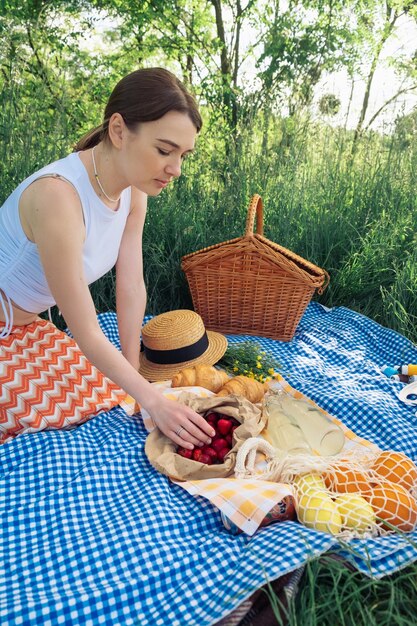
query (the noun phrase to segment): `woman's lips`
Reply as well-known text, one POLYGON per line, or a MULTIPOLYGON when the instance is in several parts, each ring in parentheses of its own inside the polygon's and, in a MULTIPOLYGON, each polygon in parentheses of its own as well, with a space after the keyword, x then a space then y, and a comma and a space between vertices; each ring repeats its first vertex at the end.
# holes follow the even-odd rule
POLYGON ((169 181, 159 180, 160 179, 155 179, 155 182, 157 186, 161 188, 165 188, 168 185, 169 181))

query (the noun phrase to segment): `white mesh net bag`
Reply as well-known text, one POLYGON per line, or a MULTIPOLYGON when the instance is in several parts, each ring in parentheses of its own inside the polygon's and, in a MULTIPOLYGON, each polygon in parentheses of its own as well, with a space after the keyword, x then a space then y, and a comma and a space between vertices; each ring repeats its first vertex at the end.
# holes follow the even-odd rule
POLYGON ((305 453, 299 454, 277 449, 259 437, 249 439, 243 444, 237 456, 235 473, 238 478, 259 478, 293 485, 298 520, 307 527, 345 537, 355 537, 374 536, 394 531, 407 532, 413 531, 417 523, 417 468, 411 459, 399 452, 373 452, 354 449, 329 457, 323 457, 305 453), (259 452, 265 456, 265 462, 259 466, 257 462, 259 452))

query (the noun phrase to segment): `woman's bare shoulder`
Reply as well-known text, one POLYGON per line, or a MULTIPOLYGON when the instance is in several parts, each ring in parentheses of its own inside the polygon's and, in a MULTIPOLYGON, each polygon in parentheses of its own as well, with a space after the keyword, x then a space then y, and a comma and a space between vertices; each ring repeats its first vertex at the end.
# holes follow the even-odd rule
POLYGON ((66 224, 73 223, 83 225, 83 217, 81 203, 78 193, 72 183, 60 176, 51 176, 47 175, 37 179, 26 188, 22 194, 19 204, 19 211, 22 227, 29 240, 35 241, 35 232, 39 227, 39 223, 51 224, 56 220, 66 224))
POLYGON ((43 175, 33 181, 22 193, 21 198, 21 202, 33 202, 41 200, 47 200, 51 198, 61 199, 78 199, 79 202, 79 196, 74 186, 69 180, 62 176, 57 174, 46 174, 48 175, 43 175))

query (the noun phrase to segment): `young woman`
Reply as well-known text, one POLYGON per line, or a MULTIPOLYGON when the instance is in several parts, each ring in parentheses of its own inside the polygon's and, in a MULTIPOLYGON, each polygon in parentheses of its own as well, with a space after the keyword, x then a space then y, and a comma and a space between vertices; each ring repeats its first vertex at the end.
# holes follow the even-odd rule
POLYGON ((214 433, 205 420, 189 408, 167 399, 138 373, 140 331, 145 310, 146 296, 142 267, 142 232, 145 219, 147 196, 156 196, 180 174, 183 160, 191 152, 202 123, 195 101, 176 77, 165 69, 140 69, 124 77, 116 86, 106 106, 103 123, 80 140, 73 153, 33 174, 20 185, 0 209, 0 350, 13 328, 28 326, 39 320, 38 314, 56 303, 81 351, 93 365, 146 409, 162 432, 179 445, 190 448, 207 442, 214 433), (113 346, 100 329, 88 286, 116 264, 116 293, 118 321, 122 354, 113 346))

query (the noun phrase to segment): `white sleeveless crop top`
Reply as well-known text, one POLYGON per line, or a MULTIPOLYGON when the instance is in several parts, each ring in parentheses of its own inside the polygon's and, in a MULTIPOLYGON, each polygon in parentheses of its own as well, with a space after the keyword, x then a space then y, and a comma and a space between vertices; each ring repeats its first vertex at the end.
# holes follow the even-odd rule
POLYGON ((6 327, 11 327, 12 323, 10 319, 11 306, 9 299, 13 300, 18 306, 27 311, 37 313, 45 311, 55 303, 47 283, 36 245, 27 238, 21 225, 19 213, 19 202, 22 192, 35 180, 46 175, 56 174, 68 180, 75 188, 79 195, 83 211, 86 233, 83 249, 83 260, 85 274, 89 285, 115 266, 122 237, 131 205, 131 187, 126 188, 122 193, 118 211, 113 211, 102 202, 93 189, 86 169, 80 158, 78 153, 72 153, 66 157, 46 166, 25 179, 6 200, 0 210, 0 288, 8 299, 7 306, 0 294, 0 301, 6 317, 6 327))

